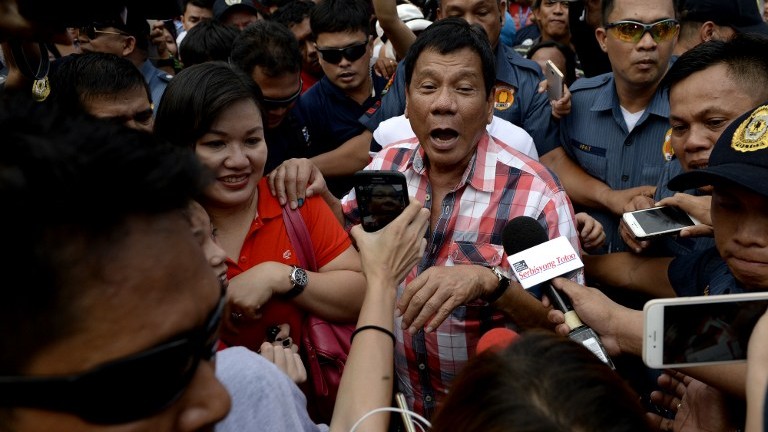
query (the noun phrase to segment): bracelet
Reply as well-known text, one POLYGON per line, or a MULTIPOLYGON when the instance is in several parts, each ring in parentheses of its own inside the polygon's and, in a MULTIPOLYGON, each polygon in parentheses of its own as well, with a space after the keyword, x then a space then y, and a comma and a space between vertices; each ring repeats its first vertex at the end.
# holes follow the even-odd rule
POLYGON ((383 333, 389 336, 392 340, 394 346, 396 343, 396 339, 394 333, 382 327, 374 325, 366 325, 358 328, 354 330, 350 338, 350 344, 352 343, 356 334, 365 330, 373 329, 383 333))

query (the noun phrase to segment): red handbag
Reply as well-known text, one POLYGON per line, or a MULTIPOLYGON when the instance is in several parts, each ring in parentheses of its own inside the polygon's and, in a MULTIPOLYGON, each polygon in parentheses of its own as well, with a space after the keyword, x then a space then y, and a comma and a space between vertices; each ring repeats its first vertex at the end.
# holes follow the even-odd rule
MULTIPOLYGON (((301 341, 301 346, 307 366, 310 386, 304 390, 307 394, 310 414, 315 422, 330 424, 343 369, 351 346, 350 339, 356 324, 338 324, 327 321, 309 313, 303 323, 301 341)), ((308 229, 299 211, 285 206, 283 210, 283 217, 290 241, 294 248, 299 262, 304 269, 317 272, 317 265, 308 229)))

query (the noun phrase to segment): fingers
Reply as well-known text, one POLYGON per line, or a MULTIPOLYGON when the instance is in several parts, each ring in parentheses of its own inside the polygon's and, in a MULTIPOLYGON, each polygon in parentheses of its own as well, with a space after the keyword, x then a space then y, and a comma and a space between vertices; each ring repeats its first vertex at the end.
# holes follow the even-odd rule
POLYGON ((397 303, 396 315, 401 315, 403 319, 402 328, 407 329, 414 334, 416 330, 412 324, 414 320, 419 314, 424 306, 429 300, 437 289, 437 286, 427 284, 430 272, 427 270, 416 278, 406 287, 397 303))
POLYGON ((619 225, 619 232, 622 239, 633 252, 638 253, 642 253, 646 248, 650 246, 650 242, 637 239, 626 224, 622 218, 619 225))

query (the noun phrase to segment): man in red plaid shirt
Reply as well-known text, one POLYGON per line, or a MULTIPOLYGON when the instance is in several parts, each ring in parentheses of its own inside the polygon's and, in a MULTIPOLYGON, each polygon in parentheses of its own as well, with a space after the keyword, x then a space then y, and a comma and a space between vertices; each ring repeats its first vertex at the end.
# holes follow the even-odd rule
MULTIPOLYGON (((417 137, 387 147, 377 155, 366 169, 401 171, 406 177, 410 195, 432 210, 425 255, 399 288, 396 314, 397 342, 395 357, 399 388, 416 411, 430 416, 447 391, 448 385, 475 350, 478 338, 490 328, 503 326, 522 327, 544 326, 546 311, 537 299, 507 279, 509 268, 502 246, 502 231, 508 220, 521 215, 533 217, 545 227, 550 238, 566 236, 577 251, 579 244, 572 206, 558 180, 539 163, 490 137, 485 128, 493 113, 494 56, 486 36, 482 31, 458 19, 444 19, 435 24, 416 41, 405 61, 407 92, 406 112, 417 137)), ((348 226, 360 222, 354 191, 341 200, 348 226)))

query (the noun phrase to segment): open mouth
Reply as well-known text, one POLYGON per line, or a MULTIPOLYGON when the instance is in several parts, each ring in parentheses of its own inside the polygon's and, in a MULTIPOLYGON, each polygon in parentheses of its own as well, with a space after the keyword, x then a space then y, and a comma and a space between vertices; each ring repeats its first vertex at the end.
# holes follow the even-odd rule
POLYGON ((247 180, 248 176, 249 175, 239 175, 237 176, 227 176, 219 178, 219 180, 225 183, 227 183, 234 184, 243 182, 247 180))
POLYGON ((435 129, 430 132, 432 139, 438 142, 448 142, 456 139, 459 135, 458 131, 452 129, 446 128, 438 128, 440 129, 435 129))

